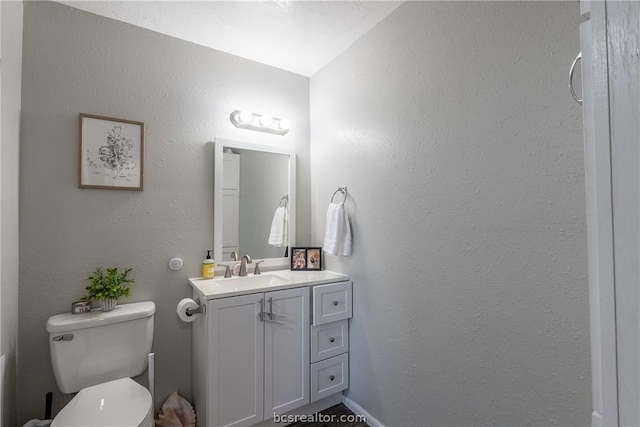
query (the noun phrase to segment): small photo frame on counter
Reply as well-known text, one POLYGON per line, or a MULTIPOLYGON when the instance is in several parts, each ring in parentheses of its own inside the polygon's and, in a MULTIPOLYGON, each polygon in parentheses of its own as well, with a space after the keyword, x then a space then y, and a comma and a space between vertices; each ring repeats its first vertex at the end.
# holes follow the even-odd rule
POLYGON ((142 191, 143 187, 144 135, 144 122, 134 121, 80 113, 79 184, 79 188, 113 189, 142 191))
POLYGON ((322 270, 322 248, 318 247, 291 247, 291 271, 318 271, 322 270))

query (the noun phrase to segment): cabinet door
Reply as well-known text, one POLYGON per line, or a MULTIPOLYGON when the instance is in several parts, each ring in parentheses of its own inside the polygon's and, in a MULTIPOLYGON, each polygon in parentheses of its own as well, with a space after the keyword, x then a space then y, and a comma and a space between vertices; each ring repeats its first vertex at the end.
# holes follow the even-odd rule
POLYGON ((264 376, 263 353, 264 344, 263 323, 258 317, 263 294, 256 294, 213 300, 209 301, 207 314, 209 331, 209 365, 207 419, 206 427, 231 426, 248 426, 263 420, 263 380, 264 376))
POLYGON ((309 335, 310 315, 309 288, 306 287, 265 293, 265 396, 264 418, 268 419, 277 414, 281 414, 309 403, 309 335))

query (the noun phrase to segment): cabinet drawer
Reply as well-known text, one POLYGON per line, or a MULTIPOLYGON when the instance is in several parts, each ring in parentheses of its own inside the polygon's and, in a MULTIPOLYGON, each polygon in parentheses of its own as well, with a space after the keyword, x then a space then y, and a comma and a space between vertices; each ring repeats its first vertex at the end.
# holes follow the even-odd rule
POLYGON ((311 402, 319 400, 346 389, 349 387, 349 377, 348 352, 341 355, 315 363, 311 365, 311 402))
POLYGON ((314 363, 349 351, 348 319, 342 321, 321 325, 311 325, 311 362, 314 363))
POLYGON ((343 282, 341 283, 321 285, 313 287, 313 324, 317 325, 329 323, 340 320, 347 319, 352 317, 352 286, 351 282, 343 282))

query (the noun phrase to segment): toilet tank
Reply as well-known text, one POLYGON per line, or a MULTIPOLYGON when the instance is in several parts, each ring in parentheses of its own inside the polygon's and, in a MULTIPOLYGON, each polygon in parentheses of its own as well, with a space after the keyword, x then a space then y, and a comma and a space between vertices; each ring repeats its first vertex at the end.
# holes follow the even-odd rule
POLYGON ((59 389, 65 393, 74 393, 86 387, 121 378, 132 377, 142 374, 147 368, 147 355, 151 350, 153 339, 155 304, 150 301, 117 305, 114 310, 107 312, 96 310, 86 313, 73 315, 68 313, 53 316, 48 319, 46 329, 49 333, 50 352, 53 370, 59 389))

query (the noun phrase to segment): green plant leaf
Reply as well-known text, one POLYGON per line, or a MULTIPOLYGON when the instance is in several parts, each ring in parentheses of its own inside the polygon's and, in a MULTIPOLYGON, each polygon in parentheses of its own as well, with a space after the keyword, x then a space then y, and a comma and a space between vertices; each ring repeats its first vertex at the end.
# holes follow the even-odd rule
POLYGON ((122 297, 128 297, 130 294, 130 288, 125 284, 134 284, 136 281, 128 276, 133 268, 126 268, 121 272, 117 267, 107 268, 105 273, 101 267, 97 267, 92 276, 88 276, 89 285, 85 287, 87 294, 87 298, 99 301, 106 299, 118 299, 122 297))

